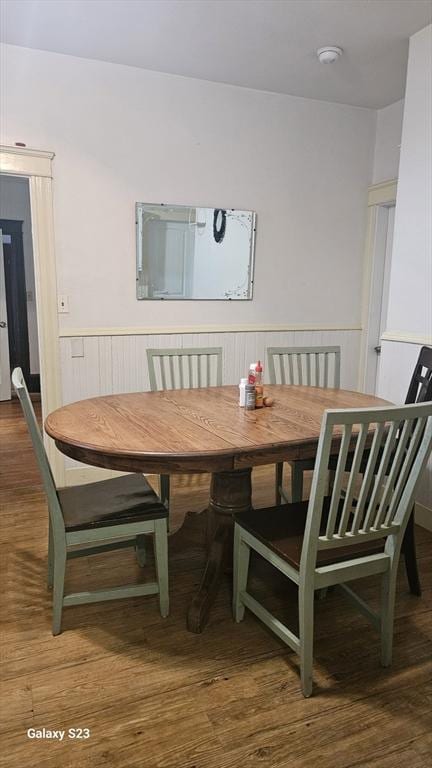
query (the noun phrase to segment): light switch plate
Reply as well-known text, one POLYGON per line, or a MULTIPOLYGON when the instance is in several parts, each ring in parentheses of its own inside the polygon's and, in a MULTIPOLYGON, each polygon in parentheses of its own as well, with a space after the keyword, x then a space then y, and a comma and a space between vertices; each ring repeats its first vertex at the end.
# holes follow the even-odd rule
POLYGON ((58 298, 58 312, 61 313, 69 313, 69 297, 66 295, 59 295, 58 298))

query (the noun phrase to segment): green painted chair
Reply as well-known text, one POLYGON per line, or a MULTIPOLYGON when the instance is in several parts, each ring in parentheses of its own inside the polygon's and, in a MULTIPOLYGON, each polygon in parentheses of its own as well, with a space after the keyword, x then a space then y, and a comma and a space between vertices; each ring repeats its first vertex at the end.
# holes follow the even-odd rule
POLYGON ((169 611, 167 529, 167 510, 142 475, 129 475, 85 485, 61 489, 56 488, 38 424, 21 369, 16 367, 12 375, 12 382, 21 404, 30 434, 48 502, 49 516, 48 585, 53 588, 53 610, 52 633, 57 636, 61 631, 62 607, 66 606, 153 594, 159 594, 161 616, 166 617, 169 611), (143 565, 145 561, 144 537, 153 534, 157 577, 157 582, 137 584, 95 591, 64 594, 64 584, 67 559, 135 545, 139 565, 143 565))
MULTIPOLYGON (((432 348, 424 346, 421 349, 413 371, 405 401, 405 404, 409 404, 432 401, 432 348)), ((421 587, 417 563, 415 536, 415 517, 413 508, 406 528, 402 546, 402 552, 404 556, 408 582, 411 593, 417 596, 421 597, 421 587)), ((366 469, 368 456, 367 450, 364 455, 360 474, 366 469)), ((336 458, 331 457, 329 464, 330 473, 336 468, 336 458)), ((347 460, 348 467, 354 454, 350 453, 347 460)))
POLYGON ((301 685, 305 698, 312 694, 314 610, 314 592, 338 584, 347 597, 381 634, 381 662, 384 667, 391 665, 397 568, 404 534, 412 508, 419 478, 427 462, 432 446, 432 403, 423 403, 400 407, 354 410, 329 410, 323 417, 310 500, 236 515, 234 542, 234 587, 233 610, 236 622, 243 620, 245 608, 249 609, 292 649, 300 655, 301 685), (251 548, 299 586, 299 633, 298 637, 258 602, 247 590, 248 568, 251 548), (372 575, 381 575, 381 601, 379 614, 373 610, 345 583, 372 575), (332 439, 341 435, 334 483, 331 496, 325 496, 332 439), (353 454, 345 494, 341 490, 350 450, 353 454), (365 473, 360 473, 364 451, 369 451, 365 473))
MULTIPOLYGON (((340 346, 317 347, 271 347, 267 349, 268 365, 270 384, 281 384, 340 388, 340 346)), ((302 501, 303 493, 303 473, 314 468, 315 459, 289 461, 291 469, 291 497, 292 503, 302 501)), ((282 499, 287 502, 288 498, 283 487, 283 462, 275 465, 275 490, 276 504, 280 504, 282 499)))
MULTIPOLYGON (((157 391, 175 389, 187 389, 222 385, 222 347, 213 347, 215 348, 148 349, 147 353, 150 387, 152 391, 157 391)), ((160 475, 160 500, 169 510, 170 488, 170 475, 160 475)))

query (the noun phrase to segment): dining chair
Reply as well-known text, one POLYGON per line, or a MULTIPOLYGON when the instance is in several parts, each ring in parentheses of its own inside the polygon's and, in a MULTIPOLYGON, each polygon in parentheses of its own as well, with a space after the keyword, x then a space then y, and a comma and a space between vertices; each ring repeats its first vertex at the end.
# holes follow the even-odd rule
MULTIPOLYGON (((340 346, 316 346, 314 347, 271 347, 267 349, 268 365, 270 384, 280 384, 340 388, 340 346)), ((291 497, 292 503, 302 501, 303 493, 303 473, 314 468, 315 458, 288 462, 291 469, 291 497)), ((276 504, 280 504, 282 499, 288 503, 288 498, 283 487, 283 462, 275 464, 275 492, 276 504)))
MULTIPOLYGON (((418 359, 414 369, 408 390, 406 400, 406 404, 432 401, 432 348, 423 346, 420 351, 418 359)), ((416 551, 415 534, 415 517, 414 508, 409 518, 403 541, 402 549, 404 556, 408 581, 411 593, 421 597, 421 585, 418 570, 416 551)))
MULTIPOLYGON (((432 401, 432 348, 423 346, 420 352, 412 374, 406 398, 405 404, 411 404, 432 401)), ((408 582, 411 593, 417 596, 421 596, 421 587, 417 562, 415 538, 415 517, 413 508, 409 517, 402 544, 402 551, 404 558, 408 582)), ((368 455, 365 450, 360 473, 366 470, 368 455)), ((329 464, 330 469, 334 470, 336 466, 336 459, 332 457, 329 464)), ((352 459, 354 454, 350 453, 348 457, 348 466, 352 459)))
POLYGON ((143 476, 135 474, 84 485, 57 489, 53 477, 41 434, 21 369, 16 367, 12 375, 12 382, 21 404, 29 431, 48 502, 49 519, 48 570, 48 586, 53 588, 53 607, 52 632, 54 636, 61 633, 62 607, 67 606, 159 593, 160 613, 165 618, 169 611, 167 534, 167 510, 143 476), (66 559, 95 554, 134 545, 140 566, 144 564, 144 537, 153 533, 157 581, 110 588, 89 592, 64 593, 66 559))
POLYGON ((422 403, 400 407, 326 411, 323 418, 309 501, 256 510, 235 515, 233 612, 236 622, 242 621, 246 607, 269 627, 279 638, 300 655, 301 684, 304 697, 312 694, 314 610, 314 592, 338 584, 347 597, 381 634, 381 662, 384 667, 391 665, 397 569, 403 536, 411 511, 420 474, 426 465, 432 446, 432 403, 422 403), (298 636, 275 617, 247 591, 248 568, 251 548, 298 586, 299 632, 298 636), (345 583, 373 575, 381 575, 381 600, 379 613, 375 611, 345 583), (337 468, 331 495, 326 496, 328 463, 335 441, 339 443, 337 468), (345 496, 341 492, 349 450, 354 450, 345 496), (368 451, 367 469, 363 475, 358 473, 366 446, 368 451), (352 504, 356 493, 358 503, 352 504))
POLYGON ((408 390, 405 402, 407 404, 423 402, 432 400, 432 347, 423 346, 420 351, 411 379, 408 390))
MULTIPOLYGON (((211 348, 187 348, 147 349, 147 355, 150 385, 151 391, 155 391, 175 389, 187 389, 222 385, 222 347, 213 347, 211 348)), ((160 500, 169 510, 170 490, 170 475, 160 475, 160 500)))

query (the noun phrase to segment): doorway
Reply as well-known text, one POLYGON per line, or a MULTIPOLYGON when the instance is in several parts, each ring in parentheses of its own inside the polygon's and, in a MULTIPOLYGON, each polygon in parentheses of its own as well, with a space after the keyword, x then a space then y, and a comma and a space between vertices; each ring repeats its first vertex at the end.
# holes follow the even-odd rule
POLYGON ((376 395, 380 370, 381 338, 386 329, 389 294, 389 289, 394 226, 395 204, 377 206, 376 228, 373 258, 371 293, 368 328, 368 342, 366 362, 366 391, 376 395))
POLYGON ((21 367, 30 392, 40 393, 40 378, 35 280, 33 256, 29 185, 28 179, 1 176, 0 181, 0 224, 2 247, 0 284, 1 330, 0 341, 2 348, 0 352, 1 376, 0 400, 10 399, 11 395, 9 381, 11 371, 17 366, 21 367))
POLYGON ((397 182, 391 181, 373 186, 369 190, 367 240, 364 278, 363 311, 363 332, 359 384, 360 391, 376 395, 380 370, 381 339, 384 332, 386 331, 394 228, 397 182))
MULTIPOLYGON (((29 188, 31 216, 31 228, 36 290, 35 295, 37 311, 40 369, 41 402, 43 418, 62 404, 58 334, 56 267, 54 244, 53 199, 52 180, 52 163, 54 156, 52 152, 21 147, 0 145, 0 181, 4 178, 25 179, 29 188)), ((54 477, 58 486, 64 486, 64 462, 51 439, 44 435, 45 445, 54 477)))

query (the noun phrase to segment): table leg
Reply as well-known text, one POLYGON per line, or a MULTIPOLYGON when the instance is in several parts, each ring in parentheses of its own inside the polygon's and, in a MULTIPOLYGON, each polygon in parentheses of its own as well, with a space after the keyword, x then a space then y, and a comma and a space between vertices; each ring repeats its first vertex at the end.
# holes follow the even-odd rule
POLYGON ((232 563, 232 546, 233 514, 249 510, 251 506, 251 468, 239 470, 214 473, 212 476, 208 514, 207 536, 208 544, 207 560, 198 592, 193 598, 188 612, 187 625, 189 630, 196 633, 202 632, 207 622, 208 616, 217 594, 225 565, 232 563))

